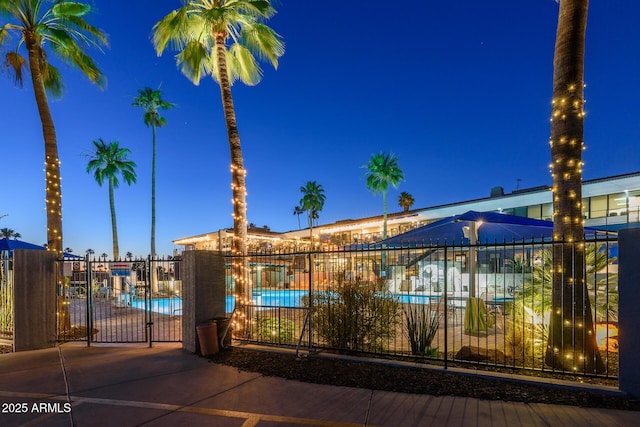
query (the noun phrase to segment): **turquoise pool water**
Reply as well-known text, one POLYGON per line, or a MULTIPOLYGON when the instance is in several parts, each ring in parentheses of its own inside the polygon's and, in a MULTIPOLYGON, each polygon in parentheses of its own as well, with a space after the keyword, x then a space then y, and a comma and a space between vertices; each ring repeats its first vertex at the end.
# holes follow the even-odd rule
MULTIPOLYGON (((254 292, 253 300, 255 305, 266 308, 275 307, 303 307, 302 298, 308 295, 308 291, 302 290, 270 290, 254 292)), ((182 315, 182 299, 178 297, 174 298, 168 298, 152 299, 150 302, 150 308, 152 312, 170 315, 182 315)), ((433 296, 409 294, 395 294, 394 296, 400 303, 423 304, 428 304, 430 299, 441 298, 438 296, 433 296)), ((235 303, 235 296, 226 296, 226 309, 227 313, 232 313, 235 303)), ((144 300, 136 300, 132 302, 132 306, 136 308, 143 309, 145 304, 144 300)))
MULTIPOLYGON (((155 313, 171 315, 182 315, 182 299, 178 297, 172 297, 170 298, 165 298, 153 299, 149 302, 150 304, 150 310, 155 313)), ((144 298, 139 300, 134 300, 131 305, 135 308, 141 309, 145 309, 145 302, 144 298)))

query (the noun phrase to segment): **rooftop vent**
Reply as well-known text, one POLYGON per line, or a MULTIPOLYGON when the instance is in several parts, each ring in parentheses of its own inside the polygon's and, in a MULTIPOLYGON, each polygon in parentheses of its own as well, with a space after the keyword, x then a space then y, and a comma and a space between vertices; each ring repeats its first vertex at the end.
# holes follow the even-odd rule
POLYGON ((504 196, 504 188, 500 186, 496 186, 498 187, 493 187, 491 190, 490 197, 495 197, 504 196))

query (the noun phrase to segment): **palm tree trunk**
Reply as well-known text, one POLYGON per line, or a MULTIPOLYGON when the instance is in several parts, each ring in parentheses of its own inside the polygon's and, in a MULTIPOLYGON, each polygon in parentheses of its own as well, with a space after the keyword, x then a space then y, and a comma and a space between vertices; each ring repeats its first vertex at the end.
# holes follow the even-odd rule
POLYGON ((39 47, 32 33, 26 33, 25 37, 29 60, 29 64, 35 98, 41 122, 45 146, 46 200, 47 232, 47 244, 48 250, 54 251, 61 257, 63 253, 62 213, 60 165, 55 128, 49 107, 41 71, 39 47))
POLYGON ((155 216, 156 208, 156 141, 156 126, 152 124, 152 167, 151 190, 151 240, 150 244, 151 248, 151 257, 155 257, 156 253, 155 230, 156 214, 155 216))
POLYGON ((592 314, 585 279, 585 255, 582 210, 582 154, 584 139, 584 61, 588 0, 561 0, 560 5, 554 59, 553 93, 550 143, 551 149, 554 204, 553 287, 549 340, 546 353, 546 363, 555 368, 573 371, 599 372, 604 368, 596 345, 592 314))
POLYGON ((117 229, 116 212, 115 208, 114 191, 114 178, 110 176, 109 181, 109 198, 112 228, 113 254, 114 260, 119 260, 119 250, 117 229))
POLYGON ((247 229, 245 172, 239 134, 237 126, 235 112, 227 68, 225 42, 227 35, 223 33, 215 33, 219 83, 230 148, 232 183, 232 191, 234 215, 234 232, 232 250, 234 256, 241 258, 240 262, 234 263, 234 274, 236 281, 236 296, 242 298, 248 303, 252 300, 252 295, 249 278, 249 269, 247 257, 247 229))

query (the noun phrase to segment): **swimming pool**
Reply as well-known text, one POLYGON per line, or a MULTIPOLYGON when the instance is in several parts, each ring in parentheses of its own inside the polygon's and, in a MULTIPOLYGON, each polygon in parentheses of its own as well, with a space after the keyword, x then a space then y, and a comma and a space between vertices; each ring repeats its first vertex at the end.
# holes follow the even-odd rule
MULTIPOLYGON (((152 312, 161 314, 172 315, 182 315, 182 299, 178 297, 171 297, 165 298, 153 299, 149 301, 149 308, 152 312)), ((134 300, 131 304, 132 307, 140 309, 145 309, 145 299, 140 299, 138 300, 134 300)))
MULTIPOLYGON (((303 298, 308 295, 308 291, 304 290, 269 290, 265 291, 256 291, 253 296, 253 301, 256 306, 267 308, 274 307, 304 307, 303 298)), ((170 315, 182 315, 182 299, 178 297, 152 299, 149 306, 151 311, 155 313, 170 315)), ((439 300, 440 296, 436 295, 400 294, 394 294, 393 297, 397 299, 400 303, 423 304, 428 304, 431 299, 439 300)), ((235 296, 227 296, 225 303, 227 313, 231 313, 235 305, 235 296)), ((145 300, 136 300, 132 302, 132 307, 141 309, 145 308, 145 300)))

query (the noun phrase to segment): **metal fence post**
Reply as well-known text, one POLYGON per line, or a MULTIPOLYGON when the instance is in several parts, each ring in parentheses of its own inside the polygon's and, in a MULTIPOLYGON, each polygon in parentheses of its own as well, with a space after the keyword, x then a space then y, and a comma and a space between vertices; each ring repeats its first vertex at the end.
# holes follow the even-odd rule
MULTIPOLYGON (((448 304, 448 274, 444 273, 444 328, 445 326, 444 335, 444 369, 448 369, 448 313, 449 309, 448 304)), ((444 271, 447 272, 448 270, 447 260, 448 260, 447 248, 445 245, 444 250, 444 271)), ((454 323, 455 325, 455 318, 454 323)))
POLYGON ((87 253, 85 256, 85 273, 86 295, 86 314, 87 336, 87 346, 89 347, 91 344, 93 333, 93 324, 92 301, 93 296, 92 283, 92 277, 91 270, 92 268, 89 254, 87 253))
POLYGON ((309 312, 310 316, 309 321, 309 352, 313 351, 312 350, 313 344, 313 304, 314 306, 313 299, 313 271, 314 267, 313 262, 313 254, 311 250, 309 253, 309 312))
POLYGON ((152 292, 149 292, 150 287, 154 276, 152 269, 154 268, 152 261, 151 255, 149 255, 147 259, 147 265, 148 265, 146 277, 145 290, 145 303, 144 307, 146 323, 146 330, 148 345, 150 349, 152 347, 153 335, 153 322, 151 310, 151 297, 152 292))

